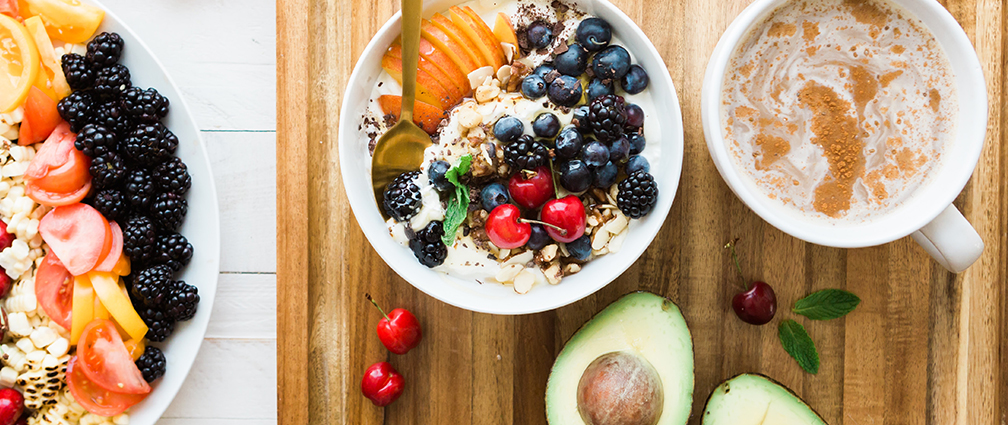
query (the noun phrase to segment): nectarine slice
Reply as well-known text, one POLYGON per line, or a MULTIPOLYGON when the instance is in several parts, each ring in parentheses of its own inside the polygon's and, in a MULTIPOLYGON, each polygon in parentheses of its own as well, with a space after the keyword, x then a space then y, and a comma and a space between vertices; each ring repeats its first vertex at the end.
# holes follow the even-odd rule
MULTIPOLYGON (((416 98, 430 104, 437 105, 442 109, 447 109, 454 105, 452 101, 451 97, 444 87, 432 76, 421 69, 418 69, 417 73, 416 98)), ((382 67, 387 72, 398 82, 402 85, 402 64, 401 59, 393 56, 387 52, 382 59, 382 67)))
POLYGON ((493 30, 493 34, 497 37, 500 42, 512 44, 516 47, 518 47, 517 37, 513 25, 507 15, 500 11, 497 16, 493 30))
MULTIPOLYGON (((416 100, 414 106, 414 112, 413 121, 429 134, 433 135, 436 131, 439 124, 447 115, 442 109, 418 100, 416 100)), ((381 95, 378 100, 382 111, 387 115, 392 115, 397 121, 401 112, 402 100, 401 96, 395 95, 381 95)))
POLYGON ((439 68, 450 80, 453 83, 463 91, 463 96, 469 95, 472 91, 467 78, 468 73, 462 70, 444 53, 435 47, 432 43, 425 39, 421 38, 420 43, 420 52, 421 56, 439 68))
POLYGON ((431 23, 436 27, 445 33, 456 43, 463 46, 463 51, 478 65, 477 68, 485 66, 490 66, 493 64, 483 56, 477 46, 468 36, 463 33, 462 29, 455 25, 451 19, 439 14, 435 14, 431 19, 431 23))
POLYGON ((470 9, 461 8, 456 5, 449 9, 452 20, 478 47, 483 55, 495 69, 498 69, 506 63, 505 57, 499 41, 482 19, 474 12, 470 9))
MULTIPOLYGON (((462 98, 466 96, 467 92, 464 88, 457 85, 452 79, 433 63, 428 60, 422 55, 418 59, 418 69, 423 71, 434 78, 442 87, 448 95, 452 106, 460 102, 462 98)), ((397 40, 389 48, 387 53, 393 57, 401 60, 401 45, 397 40)))
MULTIPOLYGON (((421 23, 422 38, 435 46, 437 50, 449 57, 461 70, 466 75, 481 66, 479 62, 471 57, 464 46, 455 41, 450 35, 425 19, 421 23)), ((420 50, 423 51, 422 45, 420 50)))

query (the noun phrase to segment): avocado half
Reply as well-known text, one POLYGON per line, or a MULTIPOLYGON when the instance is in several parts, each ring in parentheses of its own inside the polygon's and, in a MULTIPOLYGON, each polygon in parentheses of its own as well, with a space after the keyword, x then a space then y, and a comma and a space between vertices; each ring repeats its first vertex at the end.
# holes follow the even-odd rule
POLYGON ((686 423, 691 410, 694 376, 693 346, 689 329, 678 307, 668 299, 646 292, 635 292, 622 297, 597 314, 569 339, 555 360, 548 380, 545 399, 547 419, 551 425, 614 424, 665 425, 686 423))
POLYGON ((826 425, 825 421, 809 406, 789 389, 766 376, 755 374, 741 374, 722 383, 713 391, 706 403, 702 421, 702 425, 751 425, 768 424, 791 425, 826 425))

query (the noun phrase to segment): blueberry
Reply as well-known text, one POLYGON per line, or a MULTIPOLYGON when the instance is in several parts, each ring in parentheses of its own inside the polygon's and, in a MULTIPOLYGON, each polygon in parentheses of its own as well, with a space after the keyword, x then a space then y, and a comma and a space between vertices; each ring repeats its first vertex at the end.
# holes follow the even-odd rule
POLYGON ((589 132, 593 130, 591 130, 588 118, 589 112, 590 110, 588 105, 583 105, 573 110, 572 123, 580 130, 585 132, 589 132))
POLYGON ((649 163, 646 158, 640 155, 633 155, 628 159, 626 166, 626 171, 628 175, 631 175, 638 171, 650 172, 650 167, 649 163))
POLYGON ((483 188, 481 195, 482 206, 486 211, 491 212, 497 207, 509 202, 509 198, 507 190, 503 184, 499 183, 491 183, 483 188))
POLYGON ((627 137, 625 135, 613 141, 609 147, 609 160, 615 163, 625 163, 629 155, 630 147, 630 143, 627 137))
POLYGON ((562 187, 571 192, 577 193, 585 191, 591 186, 593 178, 589 167, 583 162, 579 160, 572 160, 561 164, 557 167, 558 179, 562 187))
POLYGON ((648 75, 644 69, 638 65, 635 64, 630 66, 627 72, 620 78, 620 83, 623 90, 630 94, 637 94, 646 89, 649 83, 649 79, 648 75))
POLYGON ((610 80, 602 80, 595 78, 590 81, 587 87, 586 94, 588 101, 590 101, 598 97, 605 95, 610 95, 614 93, 613 85, 610 80))
POLYGON ((609 161, 610 153, 608 148, 602 143, 596 140, 593 140, 584 146, 582 153, 583 159, 586 164, 592 167, 600 167, 609 161))
POLYGON ((576 31, 576 38, 579 44, 583 45, 588 51, 595 52, 607 47, 612 38, 612 34, 610 24, 601 18, 593 17, 584 20, 580 23, 576 31))
POLYGON ((643 126, 644 118, 644 112, 640 106, 632 103, 629 103, 625 105, 626 118, 627 116, 626 123, 629 127, 639 128, 643 126))
POLYGON ((593 186, 600 188, 607 189, 615 183, 617 178, 618 168, 612 161, 605 163, 604 165, 593 170, 594 178, 593 186))
POLYGON ((428 176, 430 181, 438 191, 447 191, 453 189, 454 185, 446 178, 446 174, 450 168, 450 164, 448 162, 441 160, 432 162, 428 169, 428 176))
POLYGON ((523 79, 521 87, 522 94, 528 99, 535 100, 540 98, 546 95, 547 87, 545 80, 541 77, 533 74, 528 76, 523 79))
POLYGON ((577 77, 586 71, 588 62, 589 52, 581 46, 577 44, 569 45, 565 52, 560 54, 555 57, 553 63, 557 71, 562 74, 577 77))
POLYGON ((548 91, 548 96, 550 101, 559 106, 571 107, 577 104, 582 99, 582 88, 580 80, 574 77, 566 75, 561 75, 550 84, 548 91))
POLYGON ((544 48, 550 45, 553 39, 553 34, 550 25, 543 21, 536 21, 529 25, 526 31, 526 35, 530 47, 534 49, 544 48))
POLYGON ((547 75, 556 70, 552 66, 543 64, 537 67, 532 71, 531 75, 537 75, 545 80, 547 75))
POLYGON ((553 138, 557 136, 561 125, 559 119, 555 114, 548 112, 540 114, 536 117, 532 124, 533 131, 536 136, 546 138, 553 138))
POLYGON ((587 234, 580 237, 580 238, 566 244, 567 251, 574 259, 581 261, 587 260, 591 252, 591 243, 590 238, 587 234))
POLYGON ((544 226, 537 223, 531 223, 531 234, 526 246, 533 250, 539 250, 546 246, 550 241, 550 236, 546 231, 544 226))
POLYGON ((621 46, 610 46, 594 55, 591 65, 595 77, 603 79, 607 79, 616 80, 622 78, 627 72, 630 66, 630 56, 626 49, 621 46))
POLYGON ((629 135, 630 147, 629 151, 630 155, 635 155, 640 154, 644 150, 646 143, 645 137, 642 135, 637 133, 633 133, 629 135))
POLYGON ((512 143, 518 139, 524 132, 524 125, 518 118, 511 116, 504 116, 497 121, 494 126, 493 131, 495 138, 503 143, 508 144, 512 143))
POLYGON ((583 138, 580 132, 573 126, 566 126, 560 133, 555 142, 555 152, 558 157, 562 159, 571 159, 577 156, 581 151, 583 144, 583 138))

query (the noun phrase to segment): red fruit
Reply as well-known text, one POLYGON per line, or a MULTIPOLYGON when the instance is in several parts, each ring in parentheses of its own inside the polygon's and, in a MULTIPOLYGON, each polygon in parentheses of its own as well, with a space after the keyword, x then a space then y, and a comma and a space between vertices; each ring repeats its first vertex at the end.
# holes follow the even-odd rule
POLYGON ((491 242, 500 249, 511 249, 523 246, 529 239, 531 235, 531 225, 520 221, 520 213, 517 207, 511 204, 503 204, 495 208, 490 214, 485 225, 486 231, 491 242))
POLYGON ((381 311, 384 317, 378 322, 377 331, 379 338, 388 350, 396 354, 404 354, 419 344, 422 338, 422 332, 421 327, 416 317, 406 310, 398 307, 387 314, 377 304, 368 293, 365 297, 381 311))
POLYGON ((0 221, 0 250, 4 249, 11 246, 16 237, 13 233, 7 233, 7 226, 4 222, 0 221))
POLYGON ((553 181, 551 172, 547 167, 541 166, 530 172, 525 170, 515 173, 510 179, 508 185, 508 190, 511 198, 519 205, 527 209, 537 209, 549 200, 553 198, 555 194, 553 181))
POLYGON ((747 291, 736 294, 733 298, 732 303, 733 308, 736 314, 741 320, 754 325, 760 325, 765 324, 772 320, 776 311, 776 297, 773 289, 766 283, 761 281, 757 281, 752 283, 751 287, 747 291))
POLYGON ((379 362, 370 366, 366 371, 361 383, 361 390, 365 397, 369 399, 377 406, 386 406, 399 398, 403 391, 405 383, 403 377, 387 362, 379 362))
POLYGON ((21 393, 11 388, 0 389, 0 425, 13 425, 17 422, 21 415, 24 407, 24 399, 21 393))
POLYGON ((559 242, 568 243, 578 239, 584 234, 586 223, 586 214, 581 200, 576 195, 570 195, 564 198, 552 200, 548 202, 544 205, 540 214, 540 220, 548 224, 558 227, 558 229, 546 226, 547 233, 555 240, 559 242))

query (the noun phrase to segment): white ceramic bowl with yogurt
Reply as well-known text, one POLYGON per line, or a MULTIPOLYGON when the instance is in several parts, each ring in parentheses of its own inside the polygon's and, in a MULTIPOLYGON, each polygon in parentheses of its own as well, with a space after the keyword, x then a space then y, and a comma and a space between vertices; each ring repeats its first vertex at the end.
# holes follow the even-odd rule
MULTIPOLYGON (((645 125, 648 145, 644 151, 659 188, 659 196, 652 213, 638 220, 633 220, 622 250, 590 260, 579 273, 567 276, 557 285, 536 285, 527 294, 517 294, 511 286, 492 283, 479 284, 474 280, 435 271, 420 264, 411 252, 393 239, 374 199, 370 179, 369 137, 361 128, 362 120, 370 102, 375 85, 382 73, 381 58, 387 47, 400 33, 400 14, 395 14, 375 35, 362 54, 348 82, 340 115, 339 142, 338 146, 343 181, 352 210, 366 237, 384 261, 406 280, 422 291, 446 303, 469 310, 497 314, 526 314, 554 309, 577 301, 593 293, 615 279, 636 261, 658 233, 671 207, 679 182, 682 167, 683 141, 682 115, 675 88, 663 60, 653 45, 631 19, 606 0, 570 1, 589 14, 603 18, 611 24, 615 43, 624 46, 630 53, 634 61, 647 71, 651 81, 645 93, 650 93, 651 104, 646 107, 645 125)), ((461 3, 456 0, 442 0, 425 3, 425 16, 446 11, 450 6, 461 3)), ((478 5, 484 10, 507 7, 512 1, 482 0, 478 5)))

